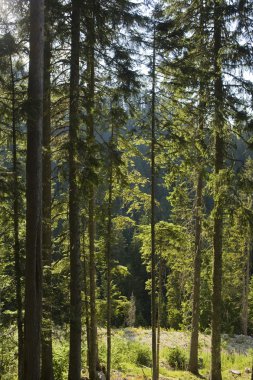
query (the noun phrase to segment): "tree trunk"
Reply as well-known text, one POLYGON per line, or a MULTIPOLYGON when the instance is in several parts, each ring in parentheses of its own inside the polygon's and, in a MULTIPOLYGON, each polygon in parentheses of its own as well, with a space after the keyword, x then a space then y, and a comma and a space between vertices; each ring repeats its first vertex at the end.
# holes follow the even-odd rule
POLYGON ((42 357, 41 380, 54 380, 53 367, 52 342, 52 323, 51 276, 51 259, 52 249, 51 226, 51 149, 50 145, 51 131, 51 93, 50 72, 51 46, 49 24, 49 1, 46 0, 45 5, 45 30, 44 53, 44 81, 43 126, 42 178, 43 197, 42 214, 42 248, 43 270, 43 295, 42 326, 42 357))
POLYGON ((215 1, 214 12, 214 67, 215 81, 214 85, 215 105, 215 180, 214 197, 215 201, 214 210, 213 251, 213 282, 212 305, 212 323, 211 346, 211 380, 222 380, 221 369, 221 323, 222 301, 222 245, 223 223, 223 207, 220 192, 219 176, 224 164, 224 146, 223 127, 224 123, 223 112, 223 87, 220 62, 219 58, 221 47, 221 26, 222 19, 220 3, 221 2, 215 1))
POLYGON ((248 232, 245 239, 245 260, 243 278, 243 288, 242 305, 241 320, 242 328, 242 332, 244 335, 248 335, 248 316, 249 312, 248 308, 249 304, 248 300, 249 294, 250 272, 250 255, 251 251, 250 236, 250 225, 248 228, 248 232))
POLYGON ((12 146, 13 144, 12 150, 13 180, 13 216, 14 238, 14 250, 15 272, 16 301, 17 313, 18 344, 18 379, 21 380, 24 378, 24 359, 23 355, 24 349, 23 323, 22 312, 22 304, 21 281, 20 249, 19 232, 19 195, 18 184, 17 151, 16 128, 16 114, 15 110, 16 102, 15 79, 13 70, 12 57, 10 56, 11 79, 12 89, 12 146))
POLYGON ((159 374, 160 354, 160 347, 161 319, 162 298, 162 261, 161 256, 159 261, 158 276, 158 298, 157 317, 157 357, 156 361, 157 369, 157 379, 159 379, 159 374))
MULTIPOLYGON (((193 374, 198 375, 198 352, 199 330, 200 297, 201 266, 201 241, 202 219, 202 204, 203 182, 203 169, 202 164, 198 171, 197 178, 196 199, 195 218, 195 222, 194 265, 193 295, 192 310, 191 338, 190 345, 190 353, 188 370, 193 374)), ((203 79, 200 77, 199 100, 199 130, 202 142, 202 135, 204 128, 205 104, 203 101, 204 89, 203 79)), ((203 34, 204 36, 204 27, 203 4, 201 0, 200 7, 200 26, 199 26, 201 35, 200 40, 200 50, 204 44, 203 34)))
POLYGON ((27 202, 26 221, 26 266, 25 289, 25 324, 24 347, 24 376, 26 380, 39 380, 40 376, 40 360, 41 326, 42 280, 42 258, 41 235, 42 213, 42 136, 43 114, 43 54, 44 22, 44 4, 43 0, 30 0, 30 56, 28 94, 28 99, 27 144, 26 185, 26 198, 27 202))
POLYGON ((90 357, 89 370, 90 380, 96 380, 97 370, 98 355, 97 348, 97 334, 96 311, 96 277, 95 254, 95 223, 94 216, 95 212, 95 208, 94 189, 92 184, 90 187, 89 213, 89 249, 90 257, 89 264, 90 286, 90 335, 89 333, 90 341, 90 357))
POLYGON ((69 363, 69 369, 68 380, 79 380, 81 375, 81 271, 80 248, 80 229, 79 200, 78 177, 78 167, 77 169, 78 153, 79 107, 79 66, 80 44, 80 0, 72 0, 71 36, 70 97, 69 120, 69 222, 70 244, 70 340, 69 363))
MULTIPOLYGON (((95 259, 96 261, 95 252, 95 191, 94 184, 90 182, 89 189, 89 221, 88 225, 89 237, 89 264, 90 286, 90 357, 89 370, 90 380, 96 380, 97 374, 98 360, 97 337, 97 327, 96 304, 96 268, 95 259)), ((94 55, 95 39, 95 34, 94 5, 93 0, 89 1, 87 24, 87 47, 88 51, 87 58, 88 86, 87 95, 87 116, 88 138, 88 144, 89 154, 93 155, 94 137, 94 104, 95 82, 95 59, 94 55)))
POLYGON ((198 375, 198 349, 199 327, 200 296, 200 290, 201 268, 201 231, 202 219, 201 215, 202 203, 203 176, 203 174, 201 170, 198 175, 197 184, 196 196, 195 227, 195 246, 194 269, 194 275, 193 294, 192 317, 192 325, 190 346, 189 371, 194 374, 198 375))
POLYGON ((90 311, 89 304, 89 296, 88 298, 89 292, 88 285, 88 281, 87 267, 89 267, 87 260, 85 248, 85 225, 83 221, 83 266, 84 286, 84 296, 85 316, 86 326, 87 346, 87 366, 89 366, 90 360, 90 318, 89 309, 90 311))
POLYGON ((151 312, 152 334, 152 380, 157 380, 157 346, 156 339, 157 341, 156 332, 156 313, 157 309, 156 304, 156 261, 155 238, 155 103, 156 99, 155 94, 156 77, 155 73, 156 57, 155 34, 155 22, 154 25, 153 47, 152 78, 152 93, 151 116, 151 180, 151 312))
POLYGON ((111 140, 109 150, 110 161, 109 164, 109 189, 108 210, 108 214, 107 237, 106 257, 107 271, 107 367, 106 376, 107 380, 110 380, 111 366, 111 305, 111 249, 112 227, 112 204, 113 182, 113 161, 112 157, 113 153, 112 148, 113 150, 113 145, 114 131, 112 125, 111 140))

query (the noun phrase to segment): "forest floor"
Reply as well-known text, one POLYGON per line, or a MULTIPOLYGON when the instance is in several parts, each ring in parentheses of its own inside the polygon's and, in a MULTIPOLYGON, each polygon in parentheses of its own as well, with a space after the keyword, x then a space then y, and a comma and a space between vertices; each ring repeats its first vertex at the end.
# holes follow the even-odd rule
MULTIPOLYGON (((142 328, 122 328, 112 330, 112 373, 111 380, 146 380, 151 379, 151 330, 142 328)), ((161 334, 159 380, 195 380, 200 379, 187 372, 187 367, 189 351, 190 336, 189 332, 166 330, 162 329, 161 334), (171 365, 171 357, 173 363, 180 363, 183 370, 173 369, 171 365)), ((253 357, 253 338, 240 335, 222 335, 222 376, 223 380, 251 380, 251 375, 247 370, 251 370, 253 357), (239 371, 240 375, 237 377, 231 373, 231 370, 239 371)), ((2 336, 2 340, 0 350, 1 361, 3 365, 0 369, 0 378, 3 380, 15 380, 18 378, 12 374, 17 373, 17 336, 15 326, 11 326, 2 336)), ((68 376, 69 331, 68 326, 60 328, 55 328, 53 332, 53 348, 55 380, 67 380, 68 376)), ((199 346, 200 370, 203 379, 209 379, 210 363, 211 357, 210 352, 211 340, 209 334, 200 334, 199 346)), ((106 329, 102 328, 98 329, 98 337, 99 353, 101 364, 106 364, 106 329)), ((82 357, 83 359, 83 376, 87 376, 87 369, 85 366, 87 354, 85 331, 83 331, 82 357)))
MULTIPOLYGON (((151 330, 142 328, 126 328, 124 329, 114 329, 112 335, 112 345, 113 368, 118 368, 113 373, 112 380, 130 380, 151 379, 151 371, 148 363, 151 356, 151 330), (135 352, 135 359, 133 353, 133 352, 135 352)), ((222 335, 222 374, 224 380, 231 380, 236 379, 249 380, 251 377, 250 371, 252 366, 253 350, 253 338, 249 336, 237 335, 222 335), (236 376, 230 372, 234 370, 240 372, 240 375, 236 376)), ((160 357, 160 380, 193 380, 198 378, 183 370, 175 370, 168 364, 170 353, 173 349, 179 349, 179 356, 184 358, 186 367, 187 364, 190 339, 190 332, 163 330, 161 332, 160 357)), ((200 372, 204 379, 209 379, 211 338, 210 335, 200 334, 199 347, 199 356, 202 364, 200 372)), ((99 332, 100 339, 102 343, 102 352, 105 350, 106 331, 102 328, 99 332)))

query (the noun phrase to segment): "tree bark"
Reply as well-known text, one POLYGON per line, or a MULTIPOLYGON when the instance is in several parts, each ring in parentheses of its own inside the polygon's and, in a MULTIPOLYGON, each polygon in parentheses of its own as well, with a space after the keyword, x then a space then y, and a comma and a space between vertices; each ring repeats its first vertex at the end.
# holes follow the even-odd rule
POLYGON ((88 276, 87 269, 89 266, 85 248, 85 225, 83 221, 83 266, 84 286, 84 295, 85 315, 86 326, 87 346, 87 366, 89 366, 90 360, 90 316, 89 299, 88 276))
POLYGON ((106 241, 107 239, 106 253, 107 275, 107 367, 106 376, 107 380, 110 380, 111 368, 111 310, 112 306, 111 299, 111 250, 112 226, 112 206, 113 184, 113 161, 112 157, 113 153, 112 150, 113 148, 114 130, 112 125, 111 140, 109 148, 110 149, 109 154, 110 158, 109 167, 109 188, 108 211, 108 217, 107 234, 106 241))
POLYGON ((199 329, 199 323, 200 301, 200 291, 201 269, 201 237, 202 219, 201 215, 202 203, 203 177, 202 170, 198 174, 196 194, 196 200, 195 223, 195 246, 194 269, 193 299, 192 312, 192 325, 190 346, 189 371, 194 374, 198 375, 198 351, 199 329))
POLYGON ((159 374, 160 354, 160 348, 161 328, 161 320, 162 300, 162 263, 161 252, 160 254, 159 264, 158 273, 158 294, 157 321, 157 358, 156 362, 157 368, 157 379, 159 379, 159 374))
POLYGON ((156 314, 157 310, 156 299, 156 259, 155 236, 155 104, 156 98, 155 93, 156 77, 155 73, 156 57, 155 34, 155 22, 154 24, 153 48, 152 77, 152 93, 151 116, 151 312, 152 334, 152 380, 157 380, 157 354, 156 319, 156 314))
MULTIPOLYGON (((203 174, 202 164, 198 170, 197 178, 196 197, 195 222, 194 265, 193 295, 192 312, 191 336, 190 347, 190 353, 188 370, 193 374, 198 375, 198 354, 199 332, 200 295, 201 269, 201 242, 202 220, 203 174)), ((204 87, 203 78, 199 77, 200 84, 199 91, 199 119, 198 126, 202 143, 202 135, 204 130, 205 102, 203 101, 204 93, 204 87)), ((200 0, 200 16, 199 21, 200 43, 200 50, 202 50, 204 45, 204 25, 203 2, 200 0)), ((200 161, 203 160, 201 156, 200 161)))
POLYGON ((44 0, 30 0, 30 54, 28 96, 27 146, 26 179, 26 198, 27 202, 26 221, 26 266, 25 289, 25 324, 24 347, 24 376, 26 380, 39 380, 40 376, 40 355, 41 333, 42 276, 42 258, 41 235, 42 213, 42 136, 43 114, 43 50, 44 28, 44 0))
MULTIPOLYGON (((89 235, 89 265, 90 287, 90 355, 89 372, 90 380, 96 380, 97 375, 98 359, 97 336, 97 326, 96 303, 96 278, 95 235, 95 185, 90 181, 89 190, 89 203, 88 201, 89 217, 88 227, 89 235)), ((93 0, 89 0, 87 23, 87 65, 88 79, 87 88, 88 86, 87 95, 87 116, 88 138, 88 144, 89 154, 93 155, 94 137, 94 113, 95 75, 95 58, 94 54, 95 40, 95 22, 94 18, 95 6, 93 0)))
POLYGON ((69 369, 68 380, 79 380, 81 375, 81 271, 80 248, 80 224, 79 201, 78 176, 78 169, 77 165, 78 155, 78 142, 79 120, 79 66, 80 44, 80 4, 79 0, 72 0, 71 33, 70 93, 69 118, 69 222, 70 244, 70 340, 69 363, 69 369))
POLYGON ((214 85, 215 107, 215 181, 214 196, 215 200, 214 211, 213 250, 213 273, 212 277, 213 281, 212 306, 212 323, 211 346, 211 380, 222 380, 221 369, 221 323, 222 301, 222 246, 223 224, 223 207, 220 192, 219 176, 224 164, 224 133, 223 128, 224 124, 223 111, 223 86, 221 70, 221 66, 219 60, 220 51, 222 46, 221 43, 221 28, 222 16, 221 3, 215 0, 214 7, 214 69, 215 81, 214 85))
POLYGON ((51 287, 52 283, 51 272, 52 241, 51 232, 51 148, 50 144, 51 132, 51 93, 50 72, 51 50, 51 40, 49 22, 49 0, 45 0, 45 30, 44 53, 44 81, 43 126, 42 179, 42 186, 43 190, 42 201, 42 249, 43 271, 43 285, 42 336, 42 347, 41 345, 42 355, 41 380, 54 380, 53 365, 52 342, 52 306, 51 287))
POLYGON ((12 155, 13 177, 13 216, 14 238, 14 250, 15 272, 16 301, 17 313, 18 344, 18 379, 23 380, 24 376, 24 354, 23 356, 24 348, 23 324, 22 311, 22 301, 21 282, 21 278, 20 251, 19 228, 19 201, 18 178, 18 171, 17 148, 16 125, 16 100, 15 81, 13 69, 12 57, 10 56, 11 79, 12 95, 12 155))
POLYGON ((250 256, 251 251, 250 236, 250 226, 248 226, 248 232, 246 235, 245 242, 245 246, 244 250, 245 254, 245 260, 243 278, 243 286, 242 305, 241 320, 242 328, 242 332, 244 335, 248 335, 248 327, 249 305, 249 299, 248 301, 249 294, 250 272, 250 256))

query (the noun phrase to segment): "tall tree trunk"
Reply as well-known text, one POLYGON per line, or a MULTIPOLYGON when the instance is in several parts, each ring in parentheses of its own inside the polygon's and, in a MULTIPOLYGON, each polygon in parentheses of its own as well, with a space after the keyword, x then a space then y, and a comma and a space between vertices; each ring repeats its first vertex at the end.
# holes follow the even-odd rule
POLYGON ((90 187, 89 212, 89 251, 90 255, 89 262, 90 289, 90 331, 89 335, 90 339, 90 353, 89 372, 90 380, 96 380, 97 372, 98 355, 97 348, 97 329, 96 306, 96 277, 95 254, 95 205, 94 188, 92 184, 90 187))
POLYGON ((222 301, 222 246, 223 224, 223 209, 222 200, 220 194, 220 181, 219 176, 224 164, 224 133, 223 128, 224 124, 223 109, 223 86, 220 61, 221 41, 222 15, 221 3, 219 1, 215 0, 214 5, 214 70, 215 80, 214 84, 215 106, 215 181, 214 196, 215 200, 214 211, 213 250, 213 271, 212 316, 211 352, 211 380, 222 380, 221 369, 221 323, 222 301))
POLYGON ((90 359, 90 313, 89 302, 89 298, 88 277, 87 268, 89 267, 88 260, 86 253, 85 246, 85 225, 83 221, 83 243, 82 241, 83 249, 83 266, 84 286, 84 296, 85 316, 86 325, 87 347, 87 364, 89 367, 90 359))
POLYGON ((151 116, 151 180, 151 312, 152 334, 152 380, 157 380, 157 351, 156 322, 156 313, 157 309, 156 304, 156 261, 155 238, 155 103, 156 99, 155 94, 156 77, 155 73, 156 57, 155 34, 155 22, 154 25, 153 47, 152 78, 152 93, 151 116))
POLYGON ((242 333, 245 335, 249 334, 248 333, 248 320, 249 312, 248 308, 249 304, 248 300, 249 294, 250 272, 250 259, 251 253, 250 232, 250 226, 248 226, 248 233, 246 234, 244 251, 245 253, 245 260, 243 278, 243 285, 242 306, 241 319, 242 329, 242 333))
POLYGON ((26 221, 26 266, 25 289, 25 324, 24 347, 24 376, 26 380, 39 380, 40 376, 40 354, 41 332, 42 276, 42 258, 41 235, 42 213, 42 136, 43 114, 43 61, 44 17, 44 0, 30 0, 30 56, 28 94, 28 100, 27 143, 26 184, 26 198, 27 202, 26 221))
POLYGON ((200 300, 200 290, 201 268, 201 236, 202 218, 201 214, 202 210, 202 201, 203 179, 202 169, 198 174, 197 182, 196 197, 195 224, 195 239, 194 274, 193 294, 192 317, 192 325, 190 346, 189 371, 194 374, 198 375, 198 351, 199 329, 199 322, 200 300))
POLYGON ((110 158, 109 167, 109 188, 108 211, 108 217, 107 234, 106 241, 107 239, 106 250, 107 277, 107 367, 106 376, 107 380, 110 380, 111 366, 111 306, 112 308, 111 299, 111 249, 112 227, 112 205, 113 183, 113 161, 112 157, 113 153, 113 146, 114 130, 112 124, 111 139, 109 150, 110 148, 109 154, 110 158))
POLYGON ((13 69, 12 57, 10 56, 11 79, 12 89, 12 155, 13 177, 13 216, 14 238, 14 250, 15 272, 16 299, 17 315, 18 343, 18 379, 21 380, 24 378, 24 359, 23 355, 24 349, 23 323, 22 316, 22 304, 21 281, 20 249, 19 232, 19 201, 18 178, 18 172, 17 149, 16 126, 16 114, 15 110, 16 104, 16 100, 15 81, 13 69))
POLYGON ((79 107, 79 66, 80 44, 80 0, 72 0, 71 33, 71 48, 70 97, 69 120, 69 222, 70 244, 70 340, 69 363, 69 369, 68 380, 79 380, 81 375, 81 271, 80 248, 80 229, 79 200, 78 177, 78 170, 77 166, 78 156, 79 107))
MULTIPOLYGON (((195 220, 195 232, 194 255, 194 268, 193 291, 192 314, 191 334, 189 363, 188 370, 194 374, 198 375, 198 352, 199 330, 200 297, 201 266, 201 240, 202 220, 203 174, 202 164, 198 170, 197 178, 196 197, 195 220)), ((204 130, 205 102, 203 101, 204 93, 204 87, 203 78, 200 78, 199 99, 199 118, 198 125, 201 141, 202 143, 202 135, 204 130)), ((200 50, 202 50, 204 45, 204 24, 203 1, 200 0, 200 17, 199 21, 200 43, 200 50)))
MULTIPOLYGON (((198 352, 199 330, 200 299, 200 292, 201 270, 201 237, 202 223, 203 181, 203 169, 202 164, 198 170, 197 178, 196 197, 195 218, 195 222, 194 263, 193 295, 192 310, 191 338, 190 345, 190 353, 188 370, 194 374, 198 375, 198 352)), ((199 131, 202 140, 202 135, 204 128, 205 104, 203 101, 204 92, 203 83, 203 79, 200 79, 200 83, 199 96, 200 99, 199 104, 199 131)), ((202 33, 204 29, 201 27, 202 33)), ((202 14, 201 17, 202 20, 202 14)))
POLYGON ((42 207, 42 249, 43 271, 43 293, 42 328, 42 357, 41 380, 54 380, 53 366, 52 343, 52 299, 51 295, 52 291, 51 286, 51 261, 52 249, 51 226, 51 149, 50 145, 51 131, 51 93, 50 72, 51 50, 51 40, 49 22, 49 0, 45 0, 45 30, 44 53, 44 87, 43 120, 43 132, 42 173, 43 202, 42 207))
MULTIPOLYGON (((89 264, 90 286, 90 357, 89 370, 90 380, 96 380, 98 363, 97 334, 96 298, 96 268, 95 259, 96 261, 95 252, 95 191, 94 184, 90 182, 89 189, 89 221, 88 225, 89 237, 89 264)), ((95 7, 93 0, 89 0, 87 23, 87 47, 88 51, 87 60, 88 81, 87 85, 88 89, 87 94, 87 116, 88 138, 88 148, 91 156, 93 154, 94 138, 94 109, 95 79, 95 58, 94 54, 95 40, 95 21, 94 17, 95 7)))
POLYGON ((159 379, 159 374, 160 354, 160 347, 161 327, 161 319, 162 299, 162 262, 161 255, 159 260, 158 277, 158 296, 157 315, 157 358, 156 362, 157 366, 157 379, 159 379))

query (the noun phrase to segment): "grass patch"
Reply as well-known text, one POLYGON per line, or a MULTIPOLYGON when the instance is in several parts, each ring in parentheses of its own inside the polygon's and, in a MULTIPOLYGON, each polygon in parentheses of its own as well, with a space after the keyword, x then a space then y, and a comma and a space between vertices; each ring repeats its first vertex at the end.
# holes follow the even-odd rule
MULTIPOLYGON (((119 329, 112 330, 112 374, 112 380, 125 378, 138 380, 144 379, 144 375, 150 379, 151 375, 151 331, 143 328, 119 329)), ((160 353, 160 376, 172 380, 197 380, 198 378, 186 371, 188 362, 189 348, 189 338, 181 333, 170 331, 163 331, 163 338, 161 342, 160 353)), ((242 375, 237 379, 246 380, 250 380, 251 374, 245 372, 245 368, 252 368, 253 351, 249 350, 245 355, 242 351, 241 340, 239 350, 236 344, 233 352, 229 352, 230 342, 228 337, 228 344, 224 342, 222 352, 222 376, 223 380, 233 380, 234 378, 230 371, 232 369, 240 371, 242 375)), ((54 331, 53 348, 55 380, 67 380, 68 366, 68 332, 61 330, 54 331)), ((1 380, 16 380, 17 364, 16 336, 9 334, 2 345, 2 354, 4 361, 0 367, 1 380)), ((211 357, 210 350, 210 338, 202 335, 201 339, 205 338, 205 343, 200 345, 199 354, 202 365, 200 369, 200 373, 204 378, 208 379, 210 368, 211 357)), ((106 364, 106 329, 99 329, 98 333, 99 343, 99 354, 101 364, 106 364)), ((82 354, 82 367, 87 375, 86 361, 87 357, 87 352, 85 340, 85 335, 83 335, 82 354)), ((232 337, 233 343, 236 339, 232 337)))

